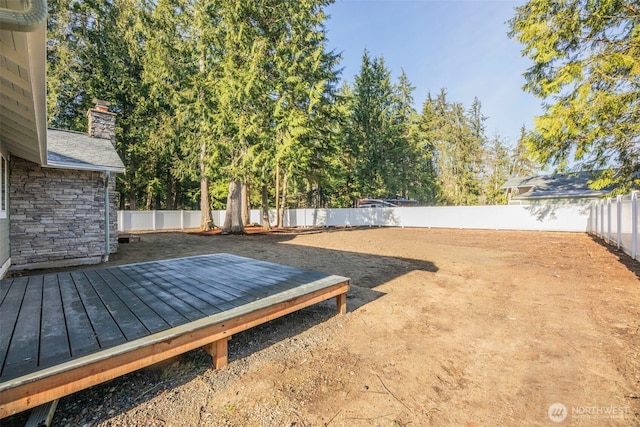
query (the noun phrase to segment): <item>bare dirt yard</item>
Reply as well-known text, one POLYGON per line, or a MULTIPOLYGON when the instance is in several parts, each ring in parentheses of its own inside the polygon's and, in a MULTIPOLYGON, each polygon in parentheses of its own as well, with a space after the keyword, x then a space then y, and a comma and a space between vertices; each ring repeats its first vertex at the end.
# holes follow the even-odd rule
MULTIPOLYGON (((229 365, 218 371, 211 368, 211 358, 201 349, 61 399, 53 424, 61 426, 491 426, 559 425, 640 425, 640 265, 585 234, 434 229, 367 228, 363 229, 296 230, 242 236, 200 235, 181 233, 142 234, 140 243, 121 244, 110 265, 215 252, 224 252, 351 277, 347 315, 335 315, 335 301, 327 301, 234 336, 229 345, 229 365)), ((20 417, 3 420, 8 425, 20 417)))

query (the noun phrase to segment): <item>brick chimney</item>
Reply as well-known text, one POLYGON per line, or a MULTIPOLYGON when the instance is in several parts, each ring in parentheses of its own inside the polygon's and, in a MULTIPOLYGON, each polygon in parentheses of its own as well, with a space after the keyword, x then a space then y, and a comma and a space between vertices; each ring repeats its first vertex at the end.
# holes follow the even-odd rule
POLYGON ((87 113, 88 117, 88 132, 91 137, 106 139, 110 140, 113 146, 115 147, 115 136, 116 114, 108 111, 110 103, 106 101, 95 99, 92 100, 96 107, 90 108, 87 113))

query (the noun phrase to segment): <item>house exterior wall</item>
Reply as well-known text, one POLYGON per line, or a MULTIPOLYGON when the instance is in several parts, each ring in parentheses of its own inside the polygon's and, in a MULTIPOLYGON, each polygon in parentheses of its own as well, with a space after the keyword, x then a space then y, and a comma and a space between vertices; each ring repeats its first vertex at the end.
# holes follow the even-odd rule
MULTIPOLYGON (((4 212, 0 213, 0 279, 5 275, 8 269, 10 261, 10 234, 9 229, 10 225, 8 206, 4 206, 5 210, 4 212)), ((3 171, 0 166, 0 173, 5 172, 6 176, 0 176, 0 186, 3 186, 0 190, 0 197, 5 197, 4 192, 8 190, 8 184, 4 181, 8 175, 8 171, 3 171)), ((9 169, 8 154, 0 151, 0 161, 4 162, 5 167, 9 169)), ((8 197, 6 197, 7 205, 8 203, 8 197)), ((0 206, 0 210, 2 210, 2 206, 0 206)))
POLYGON ((8 267, 8 263, 10 256, 9 218, 0 219, 0 279, 3 277, 8 267))
MULTIPOLYGON (((10 203, 11 269, 27 269, 46 268, 99 263, 105 259, 105 218, 104 211, 105 197, 104 182, 105 176, 104 172, 43 168, 36 164, 20 158, 12 157, 10 176, 10 203)), ((116 211, 115 178, 109 179, 110 211, 110 253, 117 252, 117 215, 116 211)))

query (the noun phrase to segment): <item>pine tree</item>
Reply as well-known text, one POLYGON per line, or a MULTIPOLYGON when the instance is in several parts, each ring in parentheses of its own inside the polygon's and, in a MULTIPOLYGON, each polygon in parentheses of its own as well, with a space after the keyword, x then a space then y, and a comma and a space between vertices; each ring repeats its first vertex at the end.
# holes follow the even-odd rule
POLYGON ((483 165, 483 172, 482 191, 480 199, 480 204, 487 204, 491 205, 506 204, 507 200, 506 192, 500 187, 505 183, 509 177, 510 169, 510 150, 497 134, 490 142, 485 150, 483 165))
POLYGON ((449 103, 446 92, 443 88, 435 99, 429 94, 423 109, 422 126, 427 139, 435 151, 434 164, 438 178, 439 200, 445 204, 460 205, 472 205, 478 203, 481 190, 482 171, 480 167, 485 143, 484 126, 485 119, 482 115, 480 102, 476 99, 467 113, 461 103, 449 103))
MULTIPOLYGON (((50 126, 85 132, 87 128, 86 113, 94 98, 103 99, 112 103, 112 110, 118 114, 116 133, 117 150, 131 173, 118 177, 117 188, 123 194, 128 194, 129 205, 135 209, 139 190, 147 186, 147 182, 141 182, 136 172, 140 159, 136 152, 138 146, 147 136, 146 120, 139 108, 142 100, 146 97, 145 87, 141 84, 144 10, 136 0, 94 0, 83 2, 64 0, 53 0, 49 2, 47 60, 47 107, 50 126)), ((121 196, 121 209, 125 206, 127 199, 121 196)))
POLYGON ((520 136, 512 153, 509 168, 509 177, 525 177, 534 175, 541 168, 535 163, 534 156, 529 150, 527 144, 527 132, 525 126, 523 125, 520 132, 520 136))
POLYGON ((523 55, 533 60, 534 64, 525 74, 527 82, 524 89, 546 101, 544 114, 536 119, 535 130, 528 138, 528 143, 542 164, 554 165, 559 170, 567 169, 572 162, 577 162, 577 168, 602 170, 599 179, 592 183, 593 188, 603 188, 612 184, 621 193, 640 186, 640 112, 638 105, 640 98, 640 45, 639 41, 640 7, 635 1, 583 0, 566 1, 534 0, 516 8, 516 14, 510 21, 511 31, 509 35, 524 44, 523 55))

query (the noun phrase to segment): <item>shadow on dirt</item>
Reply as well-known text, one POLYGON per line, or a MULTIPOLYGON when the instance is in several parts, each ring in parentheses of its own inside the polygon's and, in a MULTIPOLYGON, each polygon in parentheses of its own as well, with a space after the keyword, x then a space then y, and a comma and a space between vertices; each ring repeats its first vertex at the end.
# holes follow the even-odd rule
POLYGON ((635 260, 621 249, 609 244, 603 239, 594 235, 590 234, 592 240, 605 248, 605 249, 618 258, 618 261, 626 267, 630 271, 635 274, 638 279, 640 279, 640 261, 635 260))

